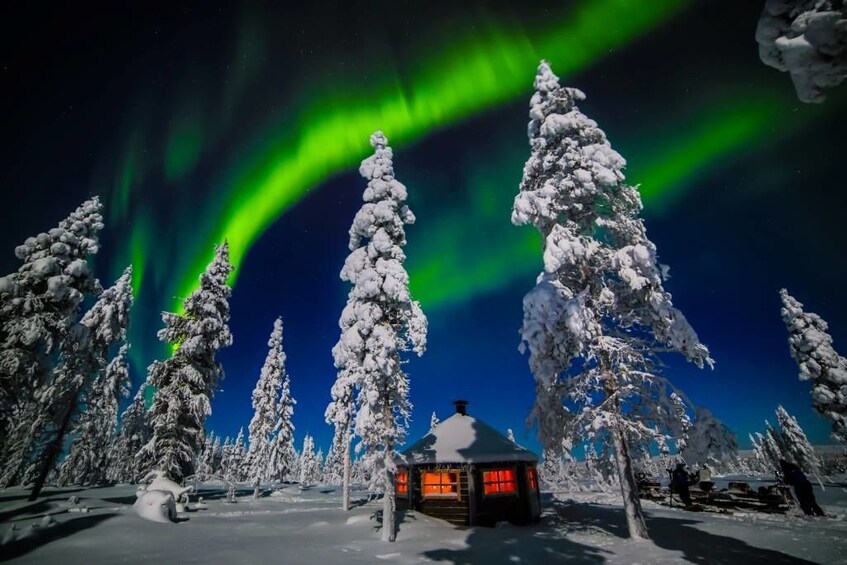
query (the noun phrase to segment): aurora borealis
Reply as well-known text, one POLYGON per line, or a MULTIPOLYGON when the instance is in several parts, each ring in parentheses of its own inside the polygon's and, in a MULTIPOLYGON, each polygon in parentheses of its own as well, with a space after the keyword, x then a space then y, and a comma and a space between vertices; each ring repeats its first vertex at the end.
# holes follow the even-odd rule
POLYGON ((213 405, 212 428, 233 435, 250 421, 249 399, 274 317, 283 315, 298 437, 306 431, 328 446, 329 430, 321 422, 334 372, 330 353, 347 289, 337 277, 346 252, 346 233, 365 185, 355 172, 372 130, 383 129, 395 150, 397 176, 408 188, 418 223, 408 229, 407 270, 432 327, 429 352, 408 364, 416 410, 412 437, 424 430, 433 409, 444 417, 454 396, 468 396, 471 412, 533 445, 532 433, 521 430, 533 393, 526 360, 516 350, 522 298, 540 266, 538 235, 509 224, 510 209, 526 155, 526 110, 537 60, 547 58, 564 81, 587 92, 582 109, 600 124, 628 163, 628 181, 640 185, 650 233, 673 276, 668 287, 718 361, 716 371, 700 374, 679 366, 680 385, 746 438, 782 402, 820 442, 827 427, 807 408, 807 386, 797 381, 780 326, 777 290, 782 285, 830 322, 837 350, 847 352, 847 307, 839 289, 846 270, 839 251, 847 241, 833 222, 846 176, 837 164, 844 154, 845 94, 837 91, 820 107, 797 103, 789 80, 759 63, 753 34, 759 7, 737 7, 731 2, 589 0, 580 2, 476 2, 466 7, 435 4, 424 10, 405 3, 317 4, 292 11, 269 5, 233 5, 215 12, 199 4, 120 11, 113 7, 81 14, 64 7, 47 17, 18 8, 7 16, 21 30, 4 39, 11 55, 2 72, 15 86, 2 95, 10 125, 3 130, 3 193, 22 192, 3 209, 3 272, 17 268, 11 250, 28 236, 51 226, 89 194, 100 194, 108 205, 102 251, 95 263, 105 285, 132 262, 137 300, 131 333, 136 385, 148 363, 168 353, 155 339, 160 311, 178 308, 211 256, 213 244, 227 238, 236 267, 232 328, 236 344, 221 356, 227 376, 213 405), (716 392, 749 380, 751 389, 776 380, 766 396, 744 408, 716 392), (504 393, 515 405, 503 409, 504 393))

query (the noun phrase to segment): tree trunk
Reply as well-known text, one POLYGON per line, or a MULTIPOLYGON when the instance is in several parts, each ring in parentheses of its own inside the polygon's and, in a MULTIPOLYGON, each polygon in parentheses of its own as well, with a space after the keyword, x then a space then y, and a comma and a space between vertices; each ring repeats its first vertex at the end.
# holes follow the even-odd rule
POLYGON ((342 509, 346 511, 350 510, 350 492, 351 470, 351 459, 350 448, 351 440, 349 432, 345 434, 345 438, 343 454, 343 467, 342 490, 342 509))
POLYGON ((621 427, 617 426, 612 432, 616 464, 630 538, 640 540, 650 540, 638 493, 638 489, 633 470, 628 446, 626 442, 621 427))
MULTIPOLYGON (((637 540, 650 540, 638 493, 638 489, 634 474, 629 448, 620 423, 620 408, 619 401, 615 398, 613 405, 616 419, 610 432, 612 437, 615 454, 615 460, 630 538, 637 540)), ((601 356, 601 362, 604 373, 604 388, 607 395, 611 396, 615 394, 617 389, 617 384, 610 368, 608 360, 605 356, 601 356)))
MULTIPOLYGON (((384 458, 385 480, 383 503, 382 541, 394 542, 396 538, 396 522, 395 518, 396 500, 395 486, 396 474, 396 468, 393 460, 394 456, 393 440, 388 439, 385 444, 384 458)), ((391 404, 387 401, 383 410, 385 422, 388 430, 393 429, 394 425, 393 414, 391 408, 391 404)))
POLYGON ((37 499, 45 484, 46 480, 58 457, 61 452, 65 436, 70 426, 75 405, 76 406, 81 388, 77 388, 70 397, 67 404, 59 427, 56 431, 53 440, 49 441, 45 448, 38 475, 35 479, 31 493, 28 498, 28 501, 33 501, 37 499))
POLYGON ((382 541, 394 542, 396 538, 396 529, 395 512, 396 508, 395 477, 396 473, 393 470, 393 463, 392 459, 393 449, 387 448, 385 454, 385 490, 383 498, 383 508, 382 541))

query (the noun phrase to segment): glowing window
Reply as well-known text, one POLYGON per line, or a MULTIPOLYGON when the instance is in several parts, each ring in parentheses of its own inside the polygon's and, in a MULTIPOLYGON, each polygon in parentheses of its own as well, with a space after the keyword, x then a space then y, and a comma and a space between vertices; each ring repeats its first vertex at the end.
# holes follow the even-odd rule
POLYGON ((483 489, 485 495, 510 494, 517 494, 517 486, 515 469, 496 469, 498 470, 483 471, 483 489))
POLYGON ((422 477, 423 493, 424 497, 458 497, 458 479, 459 475, 458 471, 444 471, 442 472, 423 472, 422 477))
POLYGON ((402 495, 404 496, 408 495, 408 472, 398 472, 396 476, 396 491, 398 495, 402 495))
POLYGON ((538 490, 537 479, 537 472, 535 468, 531 467, 527 469, 527 474, 529 489, 533 491, 538 490))

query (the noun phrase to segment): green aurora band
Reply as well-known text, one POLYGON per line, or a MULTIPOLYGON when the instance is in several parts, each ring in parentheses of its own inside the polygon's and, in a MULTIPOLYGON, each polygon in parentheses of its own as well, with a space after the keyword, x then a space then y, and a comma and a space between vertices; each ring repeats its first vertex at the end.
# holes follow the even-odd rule
MULTIPOLYGON (((357 89, 350 80, 341 95, 336 88, 323 90, 334 94, 313 97, 293 128, 286 131, 292 141, 269 147, 272 158, 260 159, 261 166, 236 179, 227 187, 223 217, 213 219, 205 246, 177 268, 180 272, 172 309, 179 312, 182 299, 196 287, 198 277, 213 256, 210 243, 228 240, 236 278, 242 259, 263 231, 311 188, 332 175, 354 166, 368 151, 367 137, 376 129, 384 130, 393 144, 400 145, 419 138, 435 128, 446 125, 529 92, 535 67, 542 57, 548 59, 562 77, 582 69, 615 48, 668 20, 686 6, 684 0, 656 0, 646 3, 634 0, 598 0, 582 3, 567 16, 566 21, 530 38, 522 31, 485 21, 481 28, 428 57, 406 82, 397 77, 387 77, 375 87, 357 89)), ((192 159, 196 151, 192 135, 186 134, 186 159, 192 159)), ((181 165, 174 168, 183 174, 181 165)))
MULTIPOLYGON (((517 152, 511 139, 501 140, 498 147, 471 161, 477 165, 463 182, 471 190, 471 199, 440 212, 435 220, 419 219, 421 231, 411 237, 408 262, 412 294, 428 309, 455 304, 504 287, 517 280, 534 277, 541 269, 541 241, 536 231, 511 225, 509 221, 512 204, 529 150, 527 146, 517 152)), ((692 181, 705 176, 713 169, 730 162, 746 147, 753 145, 773 126, 774 135, 769 142, 789 133, 802 123, 802 117, 789 121, 780 118, 780 109, 791 103, 766 90, 745 92, 725 89, 721 100, 706 96, 707 104, 683 115, 675 115, 657 132, 649 132, 650 127, 641 128, 630 142, 612 143, 631 163, 627 170, 627 182, 637 184, 648 216, 664 215, 692 181), (640 139, 652 139, 648 150, 640 139)), ((803 117, 818 116, 820 109, 812 107, 804 109, 803 117)), ((581 106, 590 115, 591 96, 581 106)))
MULTIPOLYGON (((584 3, 563 22, 530 39, 521 31, 486 21, 470 35, 450 38, 441 51, 430 51, 408 75, 388 74, 363 86, 350 79, 340 91, 337 83, 312 83, 291 112, 295 122, 273 127, 244 152, 249 157, 236 164, 215 191, 217 197, 198 208, 190 233, 180 233, 183 247, 165 253, 152 253, 157 237, 149 210, 130 209, 130 192, 138 187, 150 163, 138 150, 143 138, 134 128, 113 191, 112 209, 120 220, 134 214, 117 273, 131 260, 135 293, 161 304, 166 299, 173 311, 180 311, 183 298, 196 288, 198 277, 212 257, 212 244, 228 239, 236 277, 243 258, 263 232, 311 189, 335 174, 352 168, 369 152, 368 137, 376 128, 384 130, 395 147, 412 142, 439 127, 450 125, 487 109, 529 95, 536 63, 545 57, 562 78, 587 67, 607 53, 670 19, 686 6, 683 0, 664 0, 646 3, 629 0, 597 0, 584 3), (153 275, 155 289, 141 287, 146 275, 153 275), (621 24, 611 29, 605 23, 612 19, 621 24)), ((448 306, 497 290, 536 273, 540 267, 540 242, 535 231, 511 226, 508 217, 528 148, 511 139, 471 159, 464 184, 471 192, 465 202, 451 202, 435 214, 421 216, 410 241, 408 266, 413 294, 428 310, 448 306), (458 250, 472 245, 475 253, 459 255, 458 250)), ((631 143, 612 143, 628 160, 627 181, 639 185, 647 214, 663 214, 693 181, 728 161, 747 147, 772 142, 796 128, 802 120, 784 120, 779 111, 791 103, 771 92, 741 91, 730 84, 696 110, 685 108, 673 110, 666 124, 641 127, 631 143)), ((197 118, 211 113, 208 105, 186 106, 183 91, 165 147, 162 176, 175 182, 185 178, 234 124, 234 113, 223 115, 223 124, 200 126, 197 118)), ((244 40, 262 27, 249 18, 242 22, 237 59, 254 50, 249 67, 235 67, 225 95, 227 108, 235 107, 238 99, 261 74, 258 62, 264 45, 244 40)), ((146 353, 134 346, 132 355, 139 369, 146 353)), ((585 110, 590 114, 591 92, 585 110)))

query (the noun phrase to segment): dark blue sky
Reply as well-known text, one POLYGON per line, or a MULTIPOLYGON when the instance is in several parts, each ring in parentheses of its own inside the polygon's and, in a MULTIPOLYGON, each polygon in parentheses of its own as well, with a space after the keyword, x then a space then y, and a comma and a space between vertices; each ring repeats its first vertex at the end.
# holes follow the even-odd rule
MULTIPOLYGON (((121 266, 129 225, 140 211, 150 218, 153 240, 179 239, 203 222, 192 210, 215 210, 215 188, 227 171, 218 164, 267 143, 261 124, 285 121, 303 93, 298 78, 311 77, 324 84, 326 69, 349 65, 380 47, 382 60, 362 70, 362 81, 392 65, 414 64, 414 47, 474 29, 458 4, 425 11, 401 1, 382 13, 370 3, 358 10, 333 3, 292 11, 270 6, 210 9, 182 2, 166 8, 101 6, 82 13, 70 7, 32 11, 19 7, 3 7, 2 113, 0 180, 4 198, 0 219, 0 266, 4 273, 18 268, 12 250, 28 236, 50 228, 90 194, 102 194, 107 210, 102 252, 96 260, 98 274, 107 285, 121 266), (199 121, 205 147, 192 172, 174 181, 152 172, 164 140, 174 127, 172 107, 207 90, 240 92, 242 103, 199 121), (137 144, 139 167, 124 220, 110 213, 123 153, 139 115, 146 141, 137 144), (380 13, 389 31, 378 41, 364 25, 367 12, 380 13), (238 53, 253 62, 239 67, 238 53)), ((845 88, 835 91, 821 108, 808 108, 796 101, 789 77, 759 63, 754 33, 760 7, 726 2, 700 2, 564 80, 589 94, 581 109, 600 124, 635 174, 687 139, 693 130, 731 110, 738 92, 772 91, 782 102, 771 115, 773 122, 747 142, 706 160, 666 188, 679 195, 645 211, 649 234, 673 276, 666 286, 716 358, 716 369, 701 371, 671 357, 666 374, 696 402, 709 408, 739 434, 743 446, 748 432, 761 430, 779 402, 795 415, 815 443, 827 442, 828 424, 811 410, 807 383, 798 382, 779 314, 778 289, 784 286, 809 309, 828 319, 837 350, 847 351, 847 304, 842 290, 847 271, 844 255, 847 233, 841 224, 845 209, 845 88)), ((330 350, 338 338, 337 321, 349 288, 337 278, 347 252, 347 232, 366 183, 352 168, 315 186, 268 229, 247 254, 231 301, 234 346, 220 354, 227 374, 207 425, 221 435, 235 435, 251 418, 250 395, 266 353, 266 341, 276 315, 283 315, 298 446, 308 432, 326 449, 332 433, 322 418, 335 374, 330 350)), ((444 419, 459 396, 470 401, 469 412, 501 430, 512 427, 519 441, 537 450, 534 432, 523 429, 535 393, 526 358, 517 351, 522 297, 534 284, 535 272, 504 249, 501 262, 516 265, 511 277, 493 276, 486 289, 425 309, 430 325, 428 352, 407 364, 415 407, 410 441, 426 431, 433 409, 444 419)), ((430 132, 413 143, 395 145, 397 176, 408 188, 418 223, 407 230, 409 265, 435 245, 446 217, 461 223, 463 204, 482 188, 503 225, 491 232, 455 238, 440 252, 497 255, 500 230, 530 230, 509 226, 510 207, 528 150, 526 135, 527 107, 534 68, 528 68, 526 95, 430 132)), ((145 281, 134 313, 135 385, 143 379, 142 367, 164 353, 155 341, 159 309, 170 300, 153 274, 145 281)), ((558 5, 478 1, 476 12, 503 19, 513 14, 527 33, 558 5)), ((173 253, 153 244, 145 254, 173 253)))

